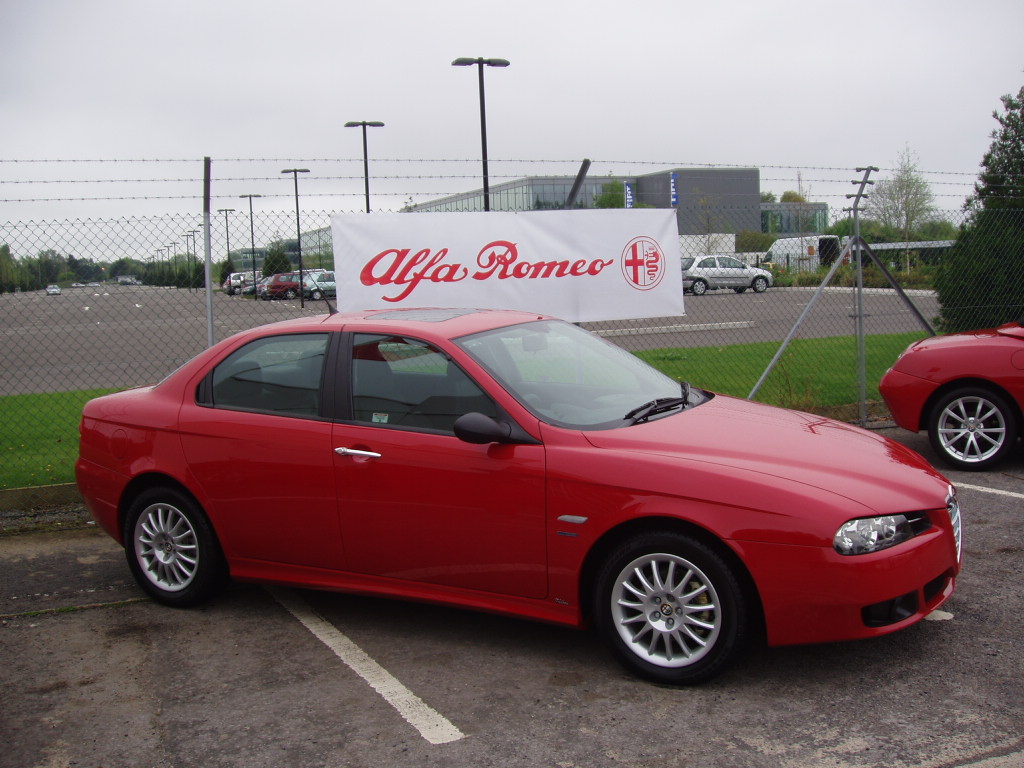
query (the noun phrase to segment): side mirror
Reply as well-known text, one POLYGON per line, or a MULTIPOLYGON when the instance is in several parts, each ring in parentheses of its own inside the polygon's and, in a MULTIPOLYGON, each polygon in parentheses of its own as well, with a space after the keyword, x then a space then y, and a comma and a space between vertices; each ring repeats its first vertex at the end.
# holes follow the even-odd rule
POLYGON ((455 435, 463 441, 474 444, 502 443, 510 441, 512 429, 511 425, 498 422, 490 417, 478 412, 470 412, 458 417, 454 423, 453 427, 455 435))

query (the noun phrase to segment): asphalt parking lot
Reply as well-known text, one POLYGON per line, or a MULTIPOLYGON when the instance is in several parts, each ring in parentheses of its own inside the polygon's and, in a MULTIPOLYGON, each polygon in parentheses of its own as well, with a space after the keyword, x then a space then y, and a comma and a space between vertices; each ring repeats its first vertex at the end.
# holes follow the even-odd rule
MULTIPOLYGON (((0 712, 0 766, 446 766, 714 766, 718 768, 911 768, 1009 768, 1024 765, 1024 710, 1022 634, 1024 549, 1018 532, 1024 506, 1024 459, 1019 455, 998 471, 983 474, 947 473, 960 489, 965 525, 965 568, 955 597, 929 621, 884 639, 843 644, 756 650, 725 676, 695 689, 662 688, 627 676, 591 634, 512 619, 398 601, 239 584, 202 609, 176 610, 153 604, 134 586, 118 546, 91 526, 0 538, 0 685, 5 694, 0 712)), ((929 454, 926 438, 891 429, 885 432, 929 454)))

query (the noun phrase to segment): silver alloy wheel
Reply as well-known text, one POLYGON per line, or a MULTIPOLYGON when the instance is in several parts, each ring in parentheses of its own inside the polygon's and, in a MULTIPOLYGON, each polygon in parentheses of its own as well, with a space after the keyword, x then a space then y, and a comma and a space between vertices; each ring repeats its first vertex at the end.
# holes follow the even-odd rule
POLYGON ((761 293, 766 291, 768 286, 768 282, 766 278, 762 276, 758 276, 760 277, 755 278, 752 285, 753 289, 756 293, 761 293))
POLYGON ((936 432, 942 448, 950 457, 966 464, 975 464, 989 460, 997 454, 1006 442, 1007 426, 1004 414, 998 406, 988 398, 978 395, 964 395, 949 402, 937 416, 936 432))
POLYGON ((169 592, 178 592, 187 588, 196 577, 200 555, 197 535, 189 518, 173 505, 157 503, 147 507, 141 512, 135 526, 133 539, 136 559, 147 579, 159 589, 169 592))
POLYGON ((680 556, 666 553, 651 553, 638 558, 626 565, 618 575, 611 596, 611 614, 616 630, 627 648, 643 660, 660 667, 677 668, 695 664, 714 648, 722 627, 722 615, 719 597, 710 579, 696 566, 680 556))

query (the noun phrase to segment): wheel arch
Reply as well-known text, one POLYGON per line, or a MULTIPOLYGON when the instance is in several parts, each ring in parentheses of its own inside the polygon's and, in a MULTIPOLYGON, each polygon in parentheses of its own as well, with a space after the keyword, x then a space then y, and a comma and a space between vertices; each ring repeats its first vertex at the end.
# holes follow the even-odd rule
POLYGON ((918 431, 927 430, 937 402, 949 392, 958 389, 966 387, 973 387, 986 390, 999 396, 1006 400, 1012 410, 1012 416, 1018 429, 1018 434, 1024 432, 1024 415, 1015 397, 1004 388, 991 380, 980 378, 967 377, 953 380, 945 383, 932 392, 922 408, 918 418, 918 431))
POLYGON ((592 599, 601 566, 613 550, 624 541, 635 536, 648 533, 678 533, 697 540, 720 555, 733 570, 751 605, 751 620, 757 637, 762 640, 765 636, 764 610, 759 591, 749 570, 736 552, 717 536, 705 528, 688 521, 674 517, 654 516, 633 519, 607 531, 596 541, 587 554, 580 572, 579 598, 583 619, 586 624, 592 624, 592 599))
POLYGON ((124 528, 127 515, 129 510, 139 496, 152 489, 161 487, 171 489, 184 495, 197 507, 210 523, 211 528, 217 537, 217 533, 204 506, 192 491, 178 479, 164 473, 151 472, 140 475, 132 479, 125 487, 118 505, 118 528, 123 539, 121 543, 124 544, 126 537, 124 528))

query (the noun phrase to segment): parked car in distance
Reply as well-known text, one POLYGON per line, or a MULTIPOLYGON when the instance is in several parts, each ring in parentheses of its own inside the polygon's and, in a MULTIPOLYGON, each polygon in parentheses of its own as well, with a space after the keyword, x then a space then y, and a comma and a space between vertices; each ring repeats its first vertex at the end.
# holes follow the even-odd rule
POLYGON ((769 271, 747 265, 736 257, 704 255, 693 257, 682 257, 682 274, 684 291, 688 291, 696 295, 703 295, 708 290, 731 288, 738 293, 743 293, 749 288, 761 294, 774 284, 774 275, 769 271))
POLYGON ((300 290, 299 273, 295 271, 293 272, 279 273, 269 277, 265 284, 265 290, 260 293, 259 297, 266 300, 279 299, 294 299, 298 297, 300 290))
POLYGON ((61 295, 62 291, 59 285, 55 284, 50 284, 46 286, 45 291, 46 295, 61 295))
POLYGON ((777 645, 873 638, 913 625, 949 599, 960 571, 960 509, 953 486, 917 453, 878 434, 824 418, 715 394, 666 376, 628 352, 573 324, 525 311, 401 308, 303 317, 243 331, 211 347, 156 385, 95 398, 83 408, 77 477, 82 496, 99 525, 124 546, 129 568, 142 589, 159 602, 185 608, 214 595, 227 577, 454 605, 578 627, 594 626, 628 670, 662 684, 692 684, 720 674, 755 640, 777 645), (260 477, 288 478, 287 482, 252 484, 260 477))
POLYGON ((336 298, 336 286, 334 273, 326 271, 319 271, 305 275, 305 290, 304 295, 306 299, 319 300, 327 298, 332 299, 336 298))
POLYGON ((229 295, 240 295, 244 293, 246 286, 251 285, 253 280, 253 274, 251 270, 248 272, 239 272, 231 273, 222 285, 224 292, 229 295))
POLYGON ((947 464, 958 469, 980 470, 992 467, 1008 457, 1016 447, 1024 422, 1024 329, 1020 321, 996 328, 928 338, 911 344, 882 378, 879 389, 897 425, 913 432, 927 430, 932 446, 947 464))

